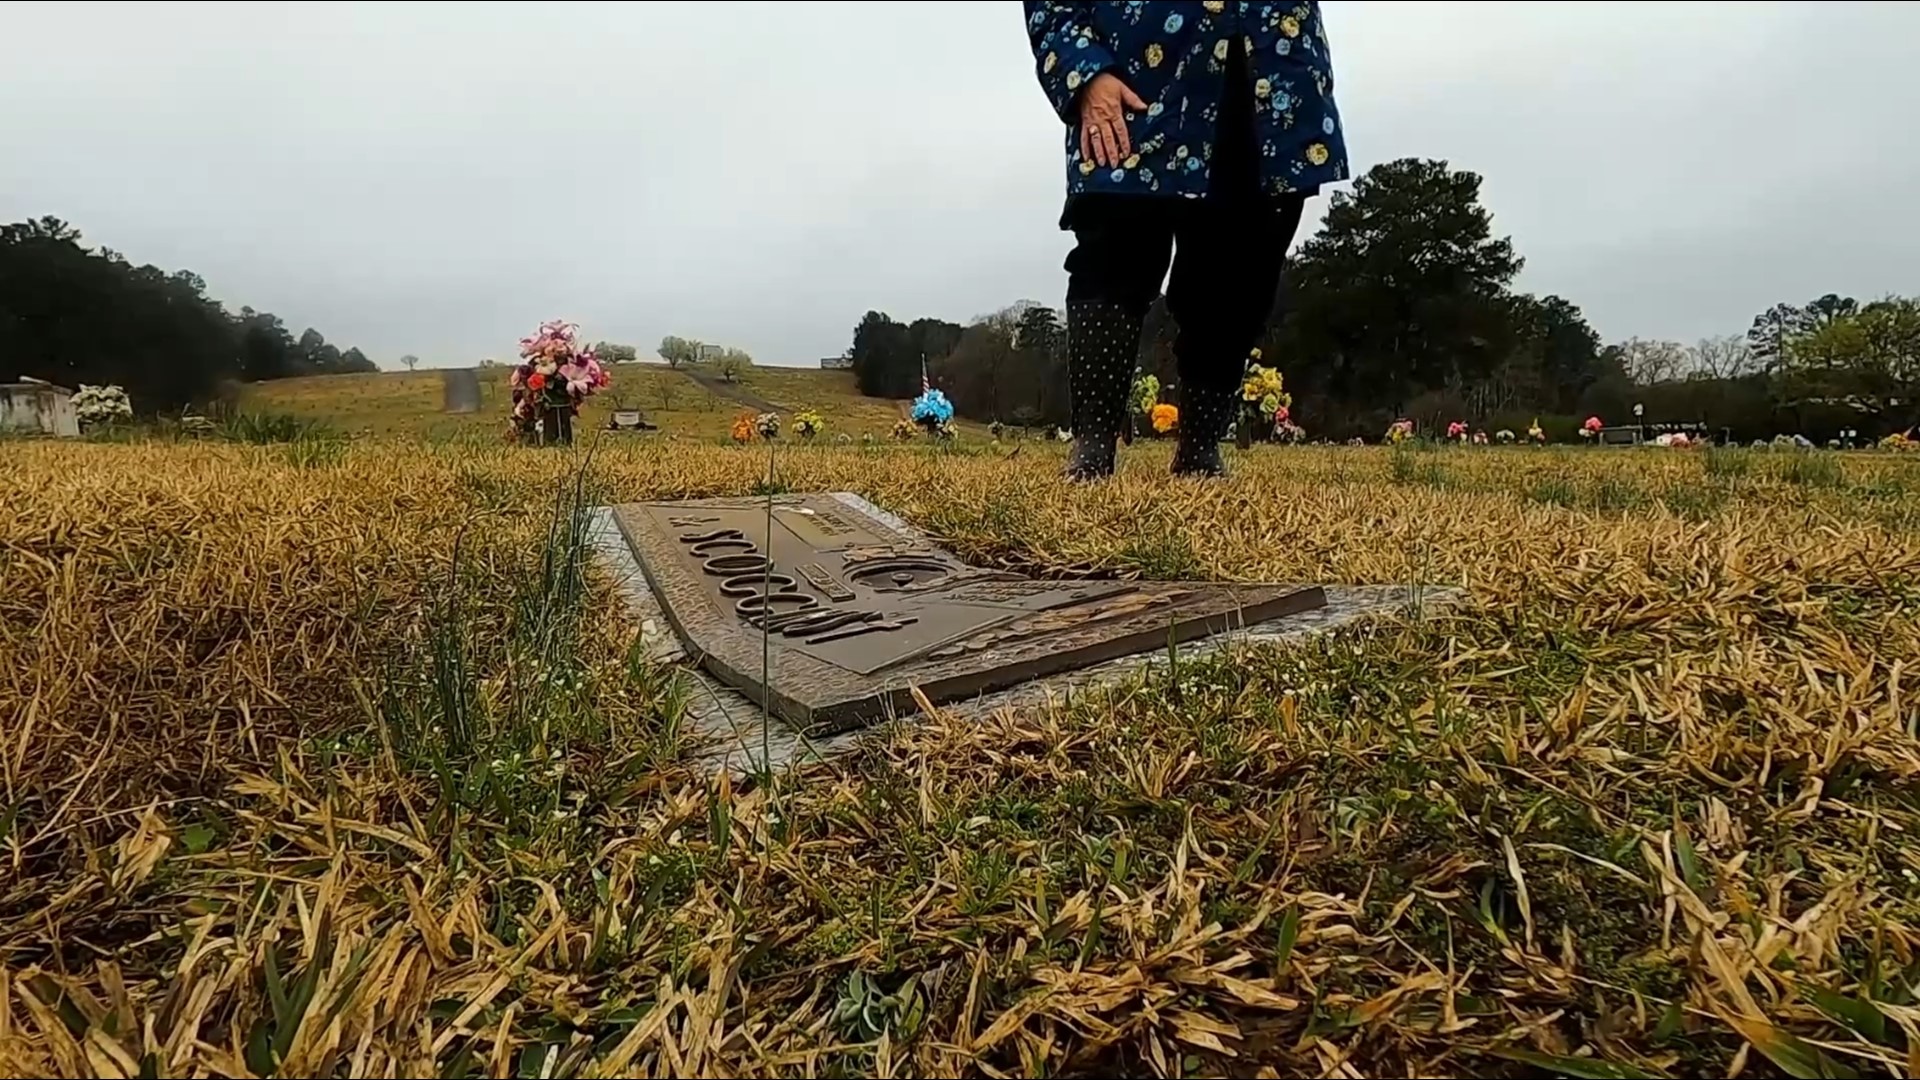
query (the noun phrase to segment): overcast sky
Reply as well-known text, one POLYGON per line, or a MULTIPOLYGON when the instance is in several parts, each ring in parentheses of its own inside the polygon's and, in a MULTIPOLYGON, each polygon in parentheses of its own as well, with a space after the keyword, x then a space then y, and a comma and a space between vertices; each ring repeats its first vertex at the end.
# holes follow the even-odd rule
MULTIPOLYGON (((542 318, 574 318, 589 336, 652 346, 667 332, 743 346, 763 362, 804 364, 841 351, 864 310, 965 320, 1024 297, 1058 303, 1067 238, 1055 228, 1063 182, 1058 126, 1034 79, 1017 3, 975 3, 323 4, 0 4, 0 220, 55 214, 135 261, 196 270, 231 308, 251 303, 392 365, 403 352, 448 365, 506 352, 542 318)), ((1865 297, 1920 290, 1920 4, 1325 2, 1340 104, 1356 167, 1407 155, 1440 157, 1485 176, 1483 198, 1528 261, 1520 285, 1573 299, 1606 339, 1738 333, 1765 306, 1834 291, 1865 297)))

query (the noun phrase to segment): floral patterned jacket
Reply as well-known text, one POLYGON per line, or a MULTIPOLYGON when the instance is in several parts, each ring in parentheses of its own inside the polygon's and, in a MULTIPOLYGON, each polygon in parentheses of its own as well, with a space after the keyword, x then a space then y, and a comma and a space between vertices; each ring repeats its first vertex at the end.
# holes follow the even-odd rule
POLYGON ((1310 193, 1349 176, 1344 137, 1334 99, 1330 54, 1317 2, 1224 2, 1220 0, 1127 0, 1123 2, 1026 2, 1027 29, 1042 86, 1065 123, 1069 194, 1106 192, 1195 197, 1207 192, 1215 126, 1224 91, 1231 37, 1241 36, 1247 53, 1263 191, 1310 193), (1101 72, 1113 72, 1149 104, 1145 112, 1126 114, 1134 153, 1118 168, 1102 169, 1079 153, 1078 90, 1101 72))

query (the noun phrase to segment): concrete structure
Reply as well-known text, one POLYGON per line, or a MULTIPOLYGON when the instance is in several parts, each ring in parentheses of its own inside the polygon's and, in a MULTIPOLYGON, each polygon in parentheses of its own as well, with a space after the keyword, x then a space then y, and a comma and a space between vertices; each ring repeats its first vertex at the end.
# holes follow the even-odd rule
POLYGON ((442 369, 443 391, 443 410, 450 414, 469 414, 481 411, 482 397, 478 370, 471 368, 442 369))
POLYGON ((17 382, 0 383, 0 434, 35 434, 59 437, 79 437, 80 431, 77 414, 71 403, 72 391, 40 380, 24 377, 17 382))

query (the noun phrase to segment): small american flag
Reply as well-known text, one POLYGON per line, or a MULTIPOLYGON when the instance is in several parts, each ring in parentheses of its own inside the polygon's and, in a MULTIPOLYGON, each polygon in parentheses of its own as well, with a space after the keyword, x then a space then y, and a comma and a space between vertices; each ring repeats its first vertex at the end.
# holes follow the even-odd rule
POLYGON ((924 353, 922 359, 922 393, 925 394, 931 390, 931 385, 924 353))

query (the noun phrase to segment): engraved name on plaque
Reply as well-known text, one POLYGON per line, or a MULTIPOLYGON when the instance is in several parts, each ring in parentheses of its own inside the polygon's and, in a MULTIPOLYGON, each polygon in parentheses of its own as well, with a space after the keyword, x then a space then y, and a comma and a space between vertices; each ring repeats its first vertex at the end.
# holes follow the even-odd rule
POLYGON ((1325 606, 1319 586, 1177 582, 1044 581, 978 568, 829 494, 777 497, 771 516, 764 501, 717 499, 615 507, 615 518, 680 640, 708 671, 810 734, 838 731, 914 711, 910 687, 937 703, 951 701, 1325 606), (762 680, 763 638, 771 669, 762 680))

